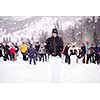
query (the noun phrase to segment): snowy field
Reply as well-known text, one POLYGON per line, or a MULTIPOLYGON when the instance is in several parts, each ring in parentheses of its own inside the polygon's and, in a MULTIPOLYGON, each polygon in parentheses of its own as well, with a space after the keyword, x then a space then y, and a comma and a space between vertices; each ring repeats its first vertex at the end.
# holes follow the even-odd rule
POLYGON ((22 57, 18 57, 17 61, 14 62, 10 61, 3 61, 1 57, 0 62, 0 82, 100 82, 100 65, 92 64, 82 64, 79 60, 79 63, 78 64, 74 63, 74 56, 71 65, 65 64, 63 61, 64 58, 60 59, 59 57, 50 57, 49 62, 37 62, 37 65, 32 64, 31 66, 28 61, 24 61, 20 58, 22 57))

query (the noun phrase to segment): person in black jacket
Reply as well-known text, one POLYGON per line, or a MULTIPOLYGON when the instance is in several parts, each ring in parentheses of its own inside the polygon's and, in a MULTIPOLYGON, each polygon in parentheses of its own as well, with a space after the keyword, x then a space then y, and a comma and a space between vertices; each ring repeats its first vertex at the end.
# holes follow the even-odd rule
POLYGON ((64 50, 65 59, 65 63, 69 62, 69 59, 68 50, 70 46, 69 47, 69 43, 68 42, 64 50))
POLYGON ((46 40, 47 48, 48 51, 50 55, 54 56, 58 56, 61 57, 61 53, 63 49, 63 42, 62 38, 58 36, 58 31, 55 27, 52 31, 52 36, 50 37, 46 40))
POLYGON ((95 64, 97 61, 98 66, 100 63, 100 53, 99 55, 100 49, 98 45, 96 45, 94 49, 95 55, 95 64))
MULTIPOLYGON (((38 41, 37 41, 35 45, 35 48, 37 52, 39 51, 40 45, 38 41)), ((38 60, 38 54, 36 56, 36 60, 38 60)))
POLYGON ((84 43, 83 42, 81 48, 82 52, 81 50, 82 60, 82 62, 85 63, 85 60, 86 48, 84 43))
POLYGON ((9 50, 10 46, 6 43, 5 42, 4 49, 4 53, 3 57, 4 61, 9 60, 9 50))

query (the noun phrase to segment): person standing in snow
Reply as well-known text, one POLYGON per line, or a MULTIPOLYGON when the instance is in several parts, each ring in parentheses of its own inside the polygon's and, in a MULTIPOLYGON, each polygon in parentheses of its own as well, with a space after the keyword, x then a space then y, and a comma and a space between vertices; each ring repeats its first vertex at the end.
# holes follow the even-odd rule
POLYGON ((9 60, 9 50, 10 46, 6 43, 8 42, 5 42, 4 47, 3 57, 4 61, 9 60))
POLYGON ((50 37, 46 40, 47 48, 48 51, 50 55, 54 56, 58 56, 61 57, 61 53, 63 49, 63 42, 62 38, 58 36, 58 31, 55 27, 52 31, 52 36, 50 37))
POLYGON ((86 51, 85 44, 83 42, 81 47, 82 53, 81 51, 82 59, 82 63, 85 63, 85 57, 86 51))
POLYGON ((3 49, 4 47, 2 43, 0 43, 0 57, 3 57, 3 49))
POLYGON ((88 64, 90 57, 90 49, 89 51, 90 46, 89 42, 86 42, 86 47, 85 45, 86 51, 87 60, 86 58, 86 64, 88 64))
POLYGON ((44 61, 44 57, 46 62, 47 58, 46 57, 46 49, 44 45, 42 43, 41 45, 38 52, 39 54, 39 60, 40 62, 43 58, 43 63, 44 61))
POLYGON ((98 66, 100 63, 100 48, 97 44, 94 49, 95 53, 95 64, 97 61, 98 66))
POLYGON ((23 60, 26 61, 28 59, 26 57, 28 50, 27 44, 24 42, 23 42, 20 49, 23 56, 23 60))
POLYGON ((15 55, 16 51, 14 45, 12 44, 9 50, 10 59, 11 61, 15 61, 16 59, 15 55))
POLYGON ((68 64, 72 63, 71 62, 71 56, 73 55, 77 56, 76 57, 75 61, 76 59, 76 63, 78 63, 78 59, 80 58, 80 48, 75 46, 75 44, 71 44, 73 45, 69 47, 71 48, 68 49, 68 55, 69 57, 68 64))
POLYGON ((32 63, 32 59, 35 66, 36 64, 36 57, 37 53, 36 49, 31 45, 33 44, 31 44, 29 49, 28 50, 29 62, 30 65, 32 63))
POLYGON ((48 78, 51 82, 52 81, 56 82, 62 80, 63 73, 63 69, 61 61, 62 59, 61 58, 61 54, 64 46, 62 45, 64 45, 63 42, 62 38, 58 35, 58 31, 55 27, 52 31, 52 36, 48 38, 47 38, 46 42, 47 46, 47 51, 49 55, 49 56, 53 56, 49 58, 49 63, 50 63, 48 67, 48 78))
MULTIPOLYGON (((35 45, 35 48, 37 52, 39 51, 40 45, 38 41, 37 41, 35 45)), ((38 54, 36 56, 36 60, 38 60, 38 57, 37 59, 38 55, 38 54)))
POLYGON ((87 55, 87 59, 86 63, 88 64, 90 60, 90 63, 95 63, 94 60, 94 48, 92 43, 90 46, 87 44, 88 48, 87 55))
POLYGON ((69 43, 68 43, 65 48, 64 51, 65 59, 65 63, 69 62, 69 58, 70 58, 68 54, 68 49, 70 48, 69 43))
POLYGON ((18 53, 19 49, 17 42, 14 46, 16 51, 16 55, 18 53))

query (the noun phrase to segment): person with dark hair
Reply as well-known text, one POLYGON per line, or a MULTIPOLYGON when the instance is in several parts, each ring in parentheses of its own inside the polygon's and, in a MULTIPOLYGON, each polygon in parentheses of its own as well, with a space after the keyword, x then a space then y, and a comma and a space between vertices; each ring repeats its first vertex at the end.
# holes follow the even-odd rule
POLYGON ((35 48, 31 45, 30 46, 28 50, 29 62, 30 65, 32 63, 32 59, 35 66, 36 64, 36 56, 37 52, 35 48))
POLYGON ((63 49, 63 42, 62 38, 58 36, 58 31, 55 27, 52 31, 52 36, 47 39, 46 41, 47 47, 47 51, 48 49, 49 54, 56 57, 57 56, 61 57, 61 53, 63 49))
POLYGON ((82 53, 81 51, 82 59, 82 63, 85 63, 85 60, 86 48, 84 43, 83 42, 81 47, 82 53))
POLYGON ((64 51, 65 59, 65 63, 69 62, 69 58, 70 58, 68 54, 68 49, 70 48, 69 43, 68 43, 65 48, 64 51))

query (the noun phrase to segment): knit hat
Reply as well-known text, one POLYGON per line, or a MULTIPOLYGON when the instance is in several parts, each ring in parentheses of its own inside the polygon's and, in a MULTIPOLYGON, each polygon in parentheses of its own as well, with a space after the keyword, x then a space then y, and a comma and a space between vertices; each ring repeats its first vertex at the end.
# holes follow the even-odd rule
POLYGON ((58 31, 55 27, 52 31, 52 33, 54 33, 58 34, 58 31))

